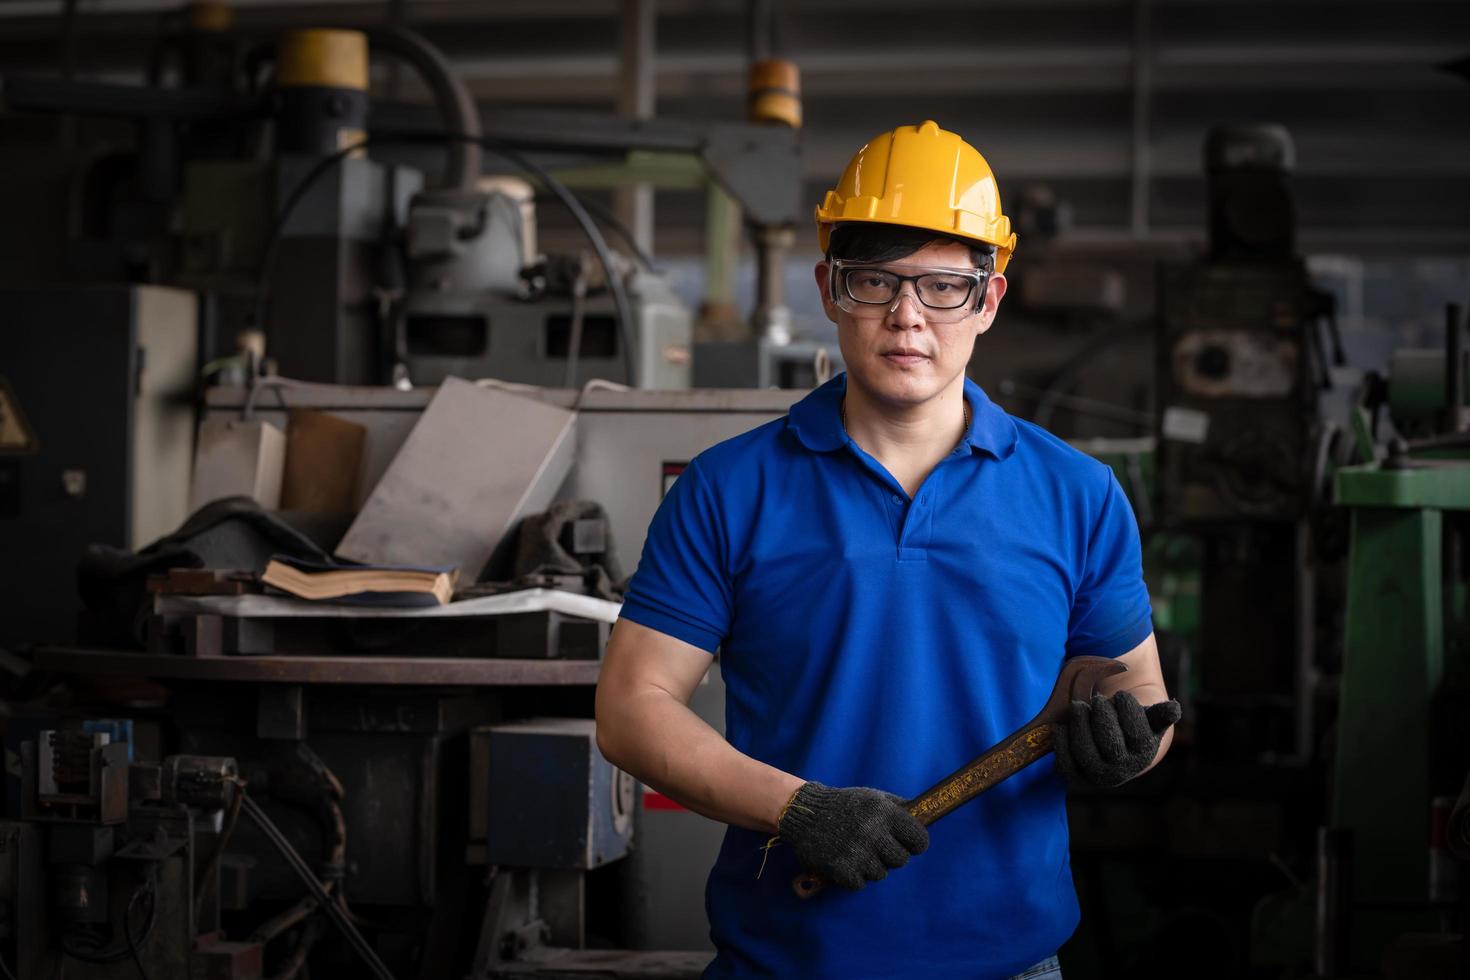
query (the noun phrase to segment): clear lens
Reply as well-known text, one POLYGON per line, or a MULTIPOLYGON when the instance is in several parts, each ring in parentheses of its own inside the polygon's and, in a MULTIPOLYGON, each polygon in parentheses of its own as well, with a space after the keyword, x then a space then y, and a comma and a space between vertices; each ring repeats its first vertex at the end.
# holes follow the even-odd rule
POLYGON ((946 320, 962 319, 973 312, 971 301, 985 280, 983 272, 970 273, 958 270, 927 272, 912 276, 904 276, 881 268, 859 266, 845 267, 840 259, 832 261, 836 281, 840 286, 835 297, 839 305, 850 312, 872 314, 870 307, 891 304, 899 294, 904 282, 912 282, 920 303, 946 320))
POLYGON ((920 299, 925 305, 938 309, 951 309, 963 306, 968 301, 975 281, 968 277, 957 275, 936 273, 922 276, 916 280, 916 288, 920 299))
POLYGON ((880 304, 891 302, 898 290, 900 281, 896 275, 873 269, 853 269, 843 271, 847 294, 858 303, 880 304))

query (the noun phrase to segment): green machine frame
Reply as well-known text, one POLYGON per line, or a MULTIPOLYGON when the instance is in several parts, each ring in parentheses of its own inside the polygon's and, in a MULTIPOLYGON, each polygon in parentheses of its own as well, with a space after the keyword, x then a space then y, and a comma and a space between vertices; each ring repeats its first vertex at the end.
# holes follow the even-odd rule
POLYGON ((1432 796, 1432 707, 1456 647, 1447 643, 1446 621, 1459 622, 1464 592, 1444 580, 1445 512, 1470 510, 1470 460, 1403 458, 1342 469, 1335 474, 1335 502, 1351 509, 1351 536, 1338 728, 1331 811, 1333 824, 1353 832, 1353 962, 1375 965, 1383 946, 1397 933, 1433 927, 1428 899, 1430 874, 1429 833, 1432 796))

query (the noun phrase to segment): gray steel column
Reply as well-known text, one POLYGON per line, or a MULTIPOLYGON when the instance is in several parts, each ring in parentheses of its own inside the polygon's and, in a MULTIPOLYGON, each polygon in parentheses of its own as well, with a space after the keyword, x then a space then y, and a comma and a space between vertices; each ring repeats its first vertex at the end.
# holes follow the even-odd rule
MULTIPOLYGON (((621 0, 619 89, 616 108, 619 114, 639 119, 651 119, 655 112, 656 90, 656 5, 655 0, 621 0)), ((651 254, 653 250, 654 224, 654 188, 647 183, 618 188, 615 192, 615 212, 642 250, 651 254)))
POLYGON ((1151 0, 1133 0, 1134 24, 1132 90, 1132 137, 1130 159, 1131 176, 1130 229, 1132 236, 1139 238, 1146 236, 1149 230, 1150 152, 1150 123, 1153 47, 1151 32, 1151 0))

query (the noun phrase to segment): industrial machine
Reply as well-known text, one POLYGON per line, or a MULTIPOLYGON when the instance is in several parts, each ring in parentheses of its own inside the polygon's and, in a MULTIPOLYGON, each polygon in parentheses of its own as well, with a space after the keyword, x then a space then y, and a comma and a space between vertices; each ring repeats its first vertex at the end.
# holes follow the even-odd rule
MULTIPOLYGON (((266 692, 257 708, 262 741, 247 737, 245 758, 175 754, 153 762, 142 760, 132 720, 98 719, 56 728, 12 724, 7 736, 18 748, 19 772, 7 788, 8 819, 0 823, 4 847, 6 929, 0 948, 10 974, 24 979, 68 975, 104 978, 137 971, 143 977, 203 976, 239 980, 299 975, 329 922, 353 954, 336 968, 353 975, 392 976, 393 936, 413 937, 429 975, 449 975, 459 919, 437 930, 423 921, 444 871, 433 828, 463 827, 460 821, 416 820, 446 802, 436 788, 443 737, 411 712, 437 706, 433 698, 398 708, 401 773, 392 752, 363 751, 363 735, 327 734, 319 721, 306 742, 304 725, 290 731, 292 707, 330 714, 329 701, 303 699, 300 687, 266 692), (349 846, 349 829, 378 832, 386 821, 409 829, 408 846, 391 851, 349 846), (391 909, 408 918, 371 926, 371 946, 354 925, 364 909, 391 909), (370 787, 406 777, 405 794, 373 794, 370 787), (348 760, 340 779, 311 745, 348 760), (15 742, 20 729, 34 736, 15 742)), ((623 857, 630 844, 636 795, 632 782, 600 759, 589 719, 533 719, 476 728, 469 765, 468 796, 483 859, 533 890, 517 907, 497 906, 476 976, 530 948, 584 945, 583 873, 623 857), (500 943, 518 933, 523 945, 501 952, 500 943)), ((438 711, 460 728, 475 712, 439 698, 438 711)), ((185 722, 188 742, 229 740, 192 720, 185 722)), ((352 731, 387 731, 368 708, 352 731)), ((463 873, 449 876, 467 893, 463 873)))
POLYGON ((1320 390, 1331 385, 1327 369, 1343 362, 1329 295, 1313 288, 1295 246, 1294 215, 1287 183, 1294 162, 1290 137, 1278 127, 1214 129, 1205 148, 1211 198, 1209 255, 1193 266, 1166 269, 1161 288, 1159 366, 1164 506, 1166 516, 1195 522, 1244 518, 1290 520, 1302 514, 1317 492, 1308 461, 1321 427, 1317 406, 1320 390))
MULTIPOLYGON (((130 691, 145 703, 122 724, 86 709, 6 725, 25 772, 61 767, 60 791, 96 776, 93 803, 68 795, 67 818, 106 826, 119 845, 85 854, 88 881, 108 881, 113 918, 90 920, 74 949, 129 956, 81 975, 112 978, 130 971, 129 929, 154 980, 183 975, 181 956, 191 955, 196 977, 290 976, 305 963, 343 975, 377 975, 347 933, 328 917, 299 872, 303 866, 334 899, 391 976, 553 976, 593 966, 616 977, 697 976, 709 958, 700 891, 724 828, 652 795, 602 760, 593 737, 590 694, 615 604, 584 594, 579 576, 542 575, 542 587, 456 602, 466 618, 352 615, 341 607, 285 616, 262 595, 238 595, 227 576, 210 579, 215 595, 186 594, 165 580, 143 605, 148 650, 44 647, 33 656, 40 671, 100 679, 99 691, 130 691), (279 833, 264 831, 244 804, 234 817, 231 798, 195 819, 192 844, 177 844, 178 861, 193 864, 192 877, 159 875, 155 898, 121 853, 127 841, 151 831, 152 806, 121 773, 151 766, 167 774, 173 756, 228 761, 229 789, 242 791, 279 833), (209 907, 189 926, 173 890, 194 881, 194 903, 209 907), (25 742, 52 745, 33 767, 25 742), (284 856, 277 837, 292 846, 300 861, 284 856), (161 911, 146 938, 153 901, 161 911)), ((798 391, 649 392, 596 389, 519 389, 509 403, 534 401, 576 412, 571 462, 557 497, 603 501, 604 521, 570 521, 568 552, 612 566, 611 550, 633 555, 663 494, 689 459, 703 447, 783 414, 798 391)), ((291 412, 324 412, 367 429, 363 485, 379 485, 436 391, 299 384, 262 397, 236 387, 208 391, 204 420, 235 419, 250 400, 257 419, 286 431, 291 412)), ((25 980, 50 977, 71 912, 55 904, 47 870, 39 865, 16 879, 16 900, 0 910, 16 945, 0 951, 25 980)), ((56 822, 26 800, 60 801, 50 784, 29 776, 7 787, 11 835, 49 855, 56 822)), ((695 697, 700 712, 718 725, 724 692, 716 670, 695 697)), ((507 433, 527 429, 506 417, 507 433)), ((82 968, 71 956, 67 976, 82 968)))
MULTIPOLYGON (((800 106, 793 66, 765 61, 753 71, 747 124, 478 107, 434 48, 408 30, 297 30, 269 39, 232 29, 227 8, 200 2, 159 39, 148 86, 6 76, 8 110, 107 122, 109 139, 16 149, 0 166, 0 456, 0 665, 28 705, 5 718, 6 780, 0 835, 0 976, 244 980, 303 977, 696 977, 709 958, 702 885, 724 828, 641 786, 599 755, 591 698, 621 579, 661 498, 697 451, 783 414, 800 392, 702 388, 809 388, 837 369, 829 346, 795 337, 781 287, 801 208, 800 106), (252 433, 284 456, 310 420, 333 427, 354 450, 311 460, 332 502, 287 517, 239 504, 280 536, 332 555, 442 390, 496 391, 507 410, 472 425, 473 453, 433 444, 439 459, 487 463, 503 485, 468 511, 504 517, 505 538, 484 544, 449 611, 307 607, 257 589, 260 539, 211 526, 188 570, 172 564, 190 548, 131 554, 184 524, 216 433, 252 433), (730 224, 742 222, 757 252, 755 323, 703 338, 658 265, 595 203, 597 191, 637 182, 707 192, 710 263, 732 269, 730 224), (96 542, 128 554, 134 590, 88 598, 81 635, 72 584, 82 548, 96 542), (402 60, 430 91, 432 107, 380 104, 368 95, 371 58, 402 60), (527 517, 551 526, 558 560, 515 569, 527 517), (547 208, 566 209, 583 237, 574 248, 544 249, 547 208)), ((1072 799, 1073 862, 1085 912, 1068 975, 1179 976, 1185 950, 1203 977, 1362 973, 1436 979, 1464 900, 1434 825, 1470 820, 1465 758, 1467 421, 1463 326, 1452 312, 1445 351, 1400 351, 1387 378, 1370 383, 1350 425, 1334 426, 1326 395, 1342 356, 1329 299, 1314 287, 1295 243, 1291 139, 1278 127, 1223 127, 1209 136, 1209 253, 1158 273, 1155 437, 1086 447, 1113 465, 1139 516, 1167 681, 1187 707, 1173 755, 1148 782, 1072 799)), ((1016 290, 1121 317, 1122 282, 1111 269, 1071 279, 1059 263, 1016 290)), ((692 706, 718 730, 725 696, 717 663, 692 706)))
POLYGON ((1387 962, 1401 976, 1454 976, 1463 953, 1443 936, 1445 918, 1454 915, 1465 899, 1445 831, 1451 812, 1470 812, 1470 672, 1464 545, 1470 501, 1470 434, 1466 406, 1466 324, 1456 304, 1446 309, 1445 349, 1397 351, 1387 383, 1372 386, 1354 412, 1361 463, 1336 470, 1333 501, 1351 515, 1340 698, 1330 815, 1321 850, 1322 924, 1316 957, 1323 975, 1336 976, 1387 962))
POLYGON ((1160 515, 1167 526, 1195 537, 1203 548, 1202 629, 1197 659, 1203 691, 1198 704, 1207 751, 1234 752, 1239 760, 1269 753, 1305 760, 1313 753, 1316 674, 1313 568, 1320 564, 1310 546, 1309 513, 1324 502, 1327 473, 1343 441, 1321 408, 1322 391, 1332 386, 1330 368, 1343 362, 1330 296, 1313 287, 1295 245, 1295 222, 1289 180, 1295 157, 1289 135, 1278 126, 1212 129, 1204 150, 1210 197, 1208 254, 1194 264, 1161 270, 1158 365, 1160 515))
POLYGON ((192 959, 202 974, 224 977, 260 976, 261 946, 225 941, 218 931, 220 912, 219 857, 240 812, 242 785, 233 759, 177 755, 149 762, 135 756, 132 721, 98 719, 71 728, 11 724, 7 732, 7 753, 16 752, 20 770, 7 778, 7 817, 0 829, 5 846, 7 930, 1 946, 11 974, 18 977, 52 976, 65 958, 73 976, 116 976, 120 964, 133 964, 142 975, 176 976, 192 959), (31 737, 18 740, 18 729, 28 729, 31 737))
POLYGON ((1387 378, 1370 374, 1344 399, 1343 358, 1330 300, 1313 286, 1294 245, 1290 140, 1279 127, 1228 127, 1212 131, 1206 147, 1210 208, 1209 251, 1198 262, 1161 269, 1156 367, 1158 419, 1155 439, 1079 442, 1112 466, 1145 528, 1144 559, 1166 677, 1187 708, 1174 750, 1159 771, 1168 788, 1082 796, 1072 800, 1073 865, 1085 913, 1075 945, 1136 975, 1169 975, 1178 956, 1210 951, 1200 976, 1292 975, 1421 978, 1463 976, 1464 895, 1458 867, 1470 850, 1444 828, 1469 812, 1464 587, 1462 514, 1470 504, 1465 465, 1465 325, 1457 308, 1446 314, 1445 349, 1396 351, 1387 378), (1154 896, 1189 882, 1190 899, 1159 904, 1154 896), (1139 846, 1163 853, 1139 860, 1139 846))
MULTIPOLYGON (((709 957, 697 890, 722 828, 684 810, 644 814, 641 787, 602 759, 594 740, 590 696, 616 603, 594 597, 574 566, 634 553, 664 490, 700 448, 785 412, 792 393, 692 393, 693 317, 648 255, 608 247, 617 224, 581 191, 671 172, 748 225, 760 256, 759 338, 735 345, 761 365, 722 382, 809 384, 828 364, 789 340, 779 267, 800 213, 799 107, 791 65, 763 75, 748 124, 683 123, 588 114, 480 110, 437 51, 408 30, 299 30, 266 41, 232 29, 226 7, 196 3, 160 41, 150 86, 7 76, 6 108, 131 126, 133 144, 32 149, 0 163, 58 237, 0 236, 0 551, 30 557, 6 564, 0 657, 23 651, 38 684, 65 678, 76 695, 65 710, 36 709, 5 724, 10 771, 0 865, 0 957, 15 977, 286 978, 301 976, 554 976, 595 967, 610 976, 697 976, 709 957), (482 377, 524 398, 549 400, 570 421, 555 466, 530 467, 542 485, 507 511, 517 521, 554 500, 598 500, 607 517, 567 522, 566 568, 540 568, 535 587, 454 604, 494 612, 431 621, 392 614, 272 618, 268 596, 242 589, 262 545, 310 539, 329 552, 401 447, 439 385, 482 377), (284 445, 303 410, 362 432, 352 464, 333 503, 262 530, 261 518, 188 526, 212 439, 253 432, 261 458, 284 445), (374 105, 367 92, 370 56, 404 60, 431 92, 433 109, 374 105), (89 594, 78 632, 77 559, 97 544, 128 587, 89 594), (550 204, 573 214, 586 248, 545 253, 535 215, 550 204)), ((482 429, 508 445, 521 434, 509 416, 482 429)), ((723 699, 716 671, 699 700, 713 716, 723 699)))
POLYGON ((589 114, 502 111, 483 117, 440 53, 409 30, 301 30, 262 46, 230 31, 228 9, 200 3, 161 50, 188 53, 181 88, 135 87, 32 77, 6 77, 5 100, 9 109, 130 120, 141 134, 136 150, 102 164, 58 150, 53 166, 97 190, 84 196, 56 187, 56 211, 83 209, 74 222, 87 232, 14 264, 24 281, 103 278, 160 282, 197 290, 206 297, 206 358, 232 354, 235 334, 248 327, 266 333, 268 354, 288 377, 340 383, 434 383, 448 373, 492 374, 508 381, 578 385, 593 377, 650 388, 688 386, 692 353, 692 317, 645 254, 623 261, 608 246, 598 218, 552 172, 612 163, 637 176, 636 158, 694 160, 694 179, 741 208, 762 261, 760 316, 782 343, 789 339, 778 271, 800 213, 799 111, 793 79, 763 85, 749 125, 626 120, 589 114), (587 254, 542 255, 535 250, 534 211, 520 183, 481 176, 487 156, 508 173, 527 176, 574 216, 587 238, 587 254), (403 60, 422 77, 435 99, 435 115, 370 104, 367 93, 369 51, 403 60), (438 175, 425 178, 438 150, 447 156, 438 175), (269 88, 256 81, 267 64, 274 68, 269 88))

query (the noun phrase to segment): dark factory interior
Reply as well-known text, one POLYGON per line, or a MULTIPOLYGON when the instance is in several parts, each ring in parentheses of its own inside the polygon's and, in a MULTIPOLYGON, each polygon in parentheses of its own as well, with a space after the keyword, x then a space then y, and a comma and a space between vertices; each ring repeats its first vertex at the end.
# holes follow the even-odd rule
POLYGON ((0 942, 0 980, 671 980, 757 976, 1119 980, 1470 980, 1470 3, 1439 0, 0 0, 0 942))

